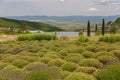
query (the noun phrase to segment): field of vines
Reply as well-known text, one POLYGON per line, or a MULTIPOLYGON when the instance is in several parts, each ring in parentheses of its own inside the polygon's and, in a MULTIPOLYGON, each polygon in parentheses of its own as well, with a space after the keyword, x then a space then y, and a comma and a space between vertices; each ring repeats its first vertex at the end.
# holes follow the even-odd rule
POLYGON ((45 41, 47 40, 43 40, 39 41, 15 41, 1 42, 0 45, 0 80, 120 80, 120 54, 120 42, 111 43, 95 41, 87 41, 83 42, 79 41, 55 40, 45 41))

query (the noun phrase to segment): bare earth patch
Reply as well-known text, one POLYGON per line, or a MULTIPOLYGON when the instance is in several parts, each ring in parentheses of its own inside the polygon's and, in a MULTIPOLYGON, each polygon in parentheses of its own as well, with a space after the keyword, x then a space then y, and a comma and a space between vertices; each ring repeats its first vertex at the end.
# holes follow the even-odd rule
POLYGON ((0 41, 7 41, 16 40, 17 36, 18 35, 0 35, 0 41))

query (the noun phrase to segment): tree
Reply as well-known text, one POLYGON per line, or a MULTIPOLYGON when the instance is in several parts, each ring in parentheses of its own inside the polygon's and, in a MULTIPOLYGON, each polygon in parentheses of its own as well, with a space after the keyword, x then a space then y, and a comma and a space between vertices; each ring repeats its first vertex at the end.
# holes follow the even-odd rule
POLYGON ((112 23, 111 26, 111 31, 109 31, 113 34, 115 34, 117 32, 118 28, 116 27, 114 23, 112 23))
POLYGON ((98 30, 98 25, 96 23, 95 28, 95 32, 99 31, 98 30))
POLYGON ((90 37, 90 21, 88 19, 87 30, 87 36, 90 37))
POLYGON ((102 23, 102 35, 106 34, 105 33, 105 20, 103 18, 102 23))
POLYGON ((25 21, 21 21, 20 24, 20 31, 23 33, 25 33, 27 30, 25 21))
POLYGON ((98 29, 98 25, 96 23, 95 28, 95 35, 100 35, 101 33, 98 29))

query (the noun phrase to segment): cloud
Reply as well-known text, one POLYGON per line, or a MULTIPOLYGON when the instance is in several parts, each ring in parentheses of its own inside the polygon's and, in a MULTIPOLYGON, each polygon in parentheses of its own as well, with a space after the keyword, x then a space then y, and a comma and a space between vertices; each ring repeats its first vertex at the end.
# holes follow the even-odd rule
POLYGON ((91 7, 93 8, 89 8, 88 11, 97 11, 97 8, 91 7))
POLYGON ((120 5, 120 0, 95 0, 95 3, 98 5, 120 5))

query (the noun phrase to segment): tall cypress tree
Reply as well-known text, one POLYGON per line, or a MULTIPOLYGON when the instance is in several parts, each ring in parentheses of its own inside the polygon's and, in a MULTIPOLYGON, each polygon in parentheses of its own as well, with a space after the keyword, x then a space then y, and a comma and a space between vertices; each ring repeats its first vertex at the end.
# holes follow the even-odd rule
POLYGON ((99 31, 98 30, 98 25, 96 23, 95 28, 95 32, 99 31))
POLYGON ((106 34, 105 33, 105 20, 103 18, 102 23, 102 35, 106 34))
POLYGON ((90 37, 90 21, 88 19, 87 30, 87 36, 90 37))

